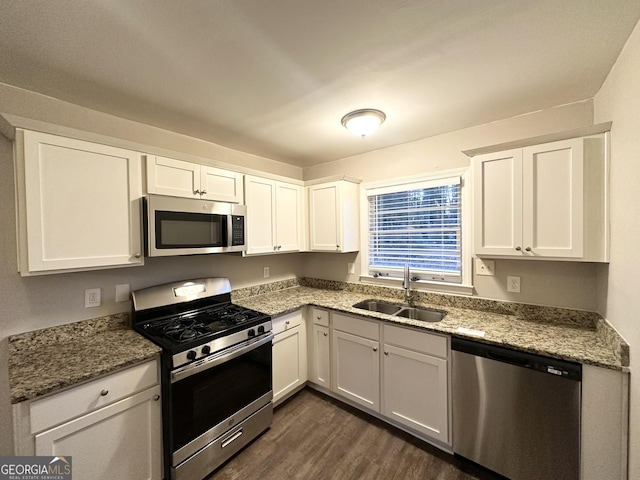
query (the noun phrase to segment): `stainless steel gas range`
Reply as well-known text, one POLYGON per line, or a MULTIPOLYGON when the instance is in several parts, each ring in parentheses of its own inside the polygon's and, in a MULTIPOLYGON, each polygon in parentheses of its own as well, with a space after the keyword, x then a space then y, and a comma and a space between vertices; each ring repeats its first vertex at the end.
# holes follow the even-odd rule
POLYGON ((207 278, 167 284, 133 292, 133 329, 162 347, 163 437, 165 478, 175 480, 191 480, 202 479, 269 427, 272 421, 272 326, 270 316, 231 303, 229 279, 224 278, 207 278))

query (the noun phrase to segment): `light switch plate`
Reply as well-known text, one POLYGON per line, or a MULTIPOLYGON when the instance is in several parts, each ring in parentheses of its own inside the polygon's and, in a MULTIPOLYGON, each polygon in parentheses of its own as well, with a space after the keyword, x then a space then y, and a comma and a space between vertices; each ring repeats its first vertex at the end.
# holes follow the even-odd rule
POLYGON ((475 269, 477 275, 491 276, 495 276, 495 260, 488 260, 480 258, 476 258, 475 269))
POLYGON ((115 286, 115 301, 118 302, 124 302, 129 300, 130 292, 130 285, 128 284, 119 284, 115 286))

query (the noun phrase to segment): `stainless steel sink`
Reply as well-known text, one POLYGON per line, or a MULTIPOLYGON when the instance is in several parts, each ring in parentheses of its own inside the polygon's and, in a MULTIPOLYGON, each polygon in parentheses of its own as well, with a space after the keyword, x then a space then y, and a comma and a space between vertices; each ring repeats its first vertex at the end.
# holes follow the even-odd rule
POLYGON ((353 307, 371 311, 392 315, 396 313, 402 309, 402 306, 385 302, 380 302, 373 300, 366 300, 353 305, 353 307))
POLYGON ((442 320, 446 314, 446 312, 436 310, 416 308, 406 307, 396 313, 395 316, 429 322, 438 322, 442 320))
POLYGON ((442 320, 446 314, 446 312, 435 310, 404 306, 386 302, 382 302, 374 300, 367 300, 354 304, 353 307, 385 314, 411 319, 429 322, 438 322, 442 320))

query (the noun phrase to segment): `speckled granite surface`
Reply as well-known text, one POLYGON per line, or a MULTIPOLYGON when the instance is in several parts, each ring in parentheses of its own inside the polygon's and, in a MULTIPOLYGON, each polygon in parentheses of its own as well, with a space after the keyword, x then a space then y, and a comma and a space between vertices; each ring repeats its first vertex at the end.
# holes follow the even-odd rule
POLYGON ((278 283, 252 288, 253 297, 240 290, 233 298, 235 303, 275 316, 295 311, 307 305, 311 305, 382 320, 402 325, 417 327, 425 330, 509 347, 528 352, 614 369, 621 369, 629 364, 629 347, 612 328, 596 313, 565 309, 500 302, 460 296, 420 293, 416 297, 416 306, 428 307, 447 311, 446 317, 438 323, 423 322, 354 308, 352 304, 369 299, 384 300, 395 303, 401 303, 404 290, 358 284, 302 279, 288 288, 280 289, 278 283), (483 338, 458 332, 459 327, 486 332, 483 338))
POLYGON ((127 327, 129 315, 124 313, 16 335, 9 337, 9 377, 11 397, 11 403, 16 403, 34 398, 98 377, 152 358, 160 353, 160 348, 127 327))

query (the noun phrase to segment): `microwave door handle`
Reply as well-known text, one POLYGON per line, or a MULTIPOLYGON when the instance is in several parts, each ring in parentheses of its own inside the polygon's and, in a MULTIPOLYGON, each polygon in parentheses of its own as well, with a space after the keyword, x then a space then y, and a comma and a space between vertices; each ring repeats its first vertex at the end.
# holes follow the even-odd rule
POLYGON ((206 358, 201 361, 190 364, 171 372, 171 383, 175 383, 197 373, 200 373, 228 361, 238 357, 255 349, 267 343, 272 342, 274 335, 270 333, 265 336, 248 344, 243 344, 234 348, 219 356, 214 355, 206 358))
POLYGON ((223 247, 231 247, 233 244, 233 214, 231 213, 226 216, 226 243, 223 247))

